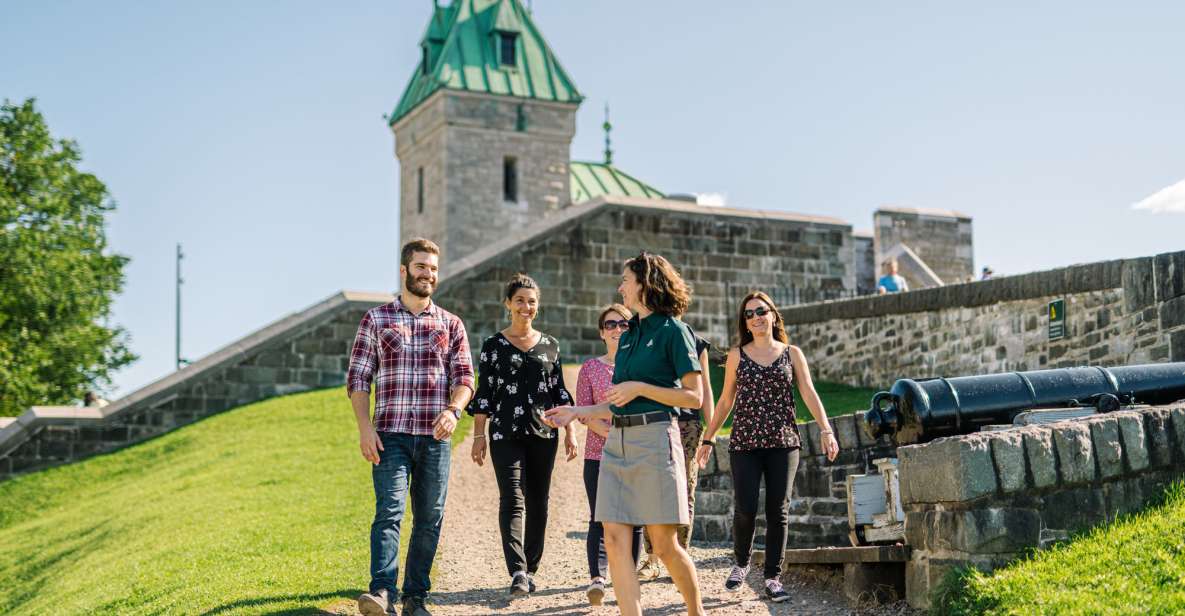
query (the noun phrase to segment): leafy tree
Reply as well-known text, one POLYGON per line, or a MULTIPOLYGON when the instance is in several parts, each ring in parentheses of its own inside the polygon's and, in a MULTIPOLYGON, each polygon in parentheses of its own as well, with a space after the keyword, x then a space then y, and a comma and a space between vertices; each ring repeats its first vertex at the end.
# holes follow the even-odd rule
POLYGON ((82 398, 88 389, 108 386, 113 372, 137 359, 127 348, 127 331, 109 324, 113 296, 122 289, 126 257, 108 253, 104 217, 115 208, 105 185, 95 176, 77 169, 82 157, 74 142, 54 139, 33 98, 17 105, 5 100, 0 109, 0 415, 18 415, 31 405, 69 404, 82 398))

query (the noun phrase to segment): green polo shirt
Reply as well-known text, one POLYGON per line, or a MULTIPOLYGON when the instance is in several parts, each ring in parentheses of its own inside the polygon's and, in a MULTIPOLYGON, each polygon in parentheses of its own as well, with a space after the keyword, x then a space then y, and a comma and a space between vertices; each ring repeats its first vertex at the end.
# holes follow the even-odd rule
MULTIPOLYGON (((661 387, 679 387, 682 377, 688 373, 701 371, 694 340, 689 327, 677 319, 658 313, 653 313, 644 319, 639 319, 636 314, 630 321, 630 329, 620 337, 614 365, 613 384, 631 381, 638 381, 661 387)), ((611 412, 621 415, 633 415, 656 411, 675 412, 672 407, 644 397, 637 397, 623 407, 610 406, 611 412)))

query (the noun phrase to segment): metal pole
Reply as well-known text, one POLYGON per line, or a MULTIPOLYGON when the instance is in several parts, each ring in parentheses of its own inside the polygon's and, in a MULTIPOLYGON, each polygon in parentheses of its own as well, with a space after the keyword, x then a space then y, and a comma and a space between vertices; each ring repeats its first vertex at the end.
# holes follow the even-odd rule
POLYGON ((181 274, 181 264, 183 257, 182 248, 179 242, 176 247, 176 309, 175 332, 175 366, 178 371, 182 368, 181 350, 181 288, 183 281, 181 274))

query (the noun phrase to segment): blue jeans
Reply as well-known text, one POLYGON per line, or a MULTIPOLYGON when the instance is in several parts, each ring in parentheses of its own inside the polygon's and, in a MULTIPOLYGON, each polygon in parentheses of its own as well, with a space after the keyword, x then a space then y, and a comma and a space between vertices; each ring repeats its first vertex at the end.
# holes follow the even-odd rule
POLYGON ((380 462, 372 471, 376 502, 375 515, 370 534, 371 559, 370 563, 371 579, 369 589, 371 593, 386 589, 392 603, 398 599, 397 586, 400 533, 408 487, 410 482, 413 521, 402 591, 403 597, 426 597, 430 588, 430 572, 438 545, 446 497, 451 456, 450 442, 437 440, 431 436, 418 436, 409 434, 380 432, 383 450, 379 452, 380 462))

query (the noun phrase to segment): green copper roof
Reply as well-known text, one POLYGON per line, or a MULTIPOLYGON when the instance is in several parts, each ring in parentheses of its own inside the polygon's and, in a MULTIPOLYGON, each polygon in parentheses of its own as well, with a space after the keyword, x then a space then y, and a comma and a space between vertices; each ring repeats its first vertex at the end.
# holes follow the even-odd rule
POLYGON ((444 88, 549 101, 579 103, 583 98, 519 0, 454 0, 450 6, 436 6, 421 44, 422 58, 400 100, 389 118, 390 123, 395 123, 438 89, 444 88), (499 32, 509 33, 515 37, 515 64, 503 66, 498 60, 499 32))
POLYGON ((571 203, 580 203, 604 195, 640 197, 662 199, 665 195, 653 187, 610 165, 602 163, 572 161, 569 166, 571 203))

